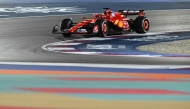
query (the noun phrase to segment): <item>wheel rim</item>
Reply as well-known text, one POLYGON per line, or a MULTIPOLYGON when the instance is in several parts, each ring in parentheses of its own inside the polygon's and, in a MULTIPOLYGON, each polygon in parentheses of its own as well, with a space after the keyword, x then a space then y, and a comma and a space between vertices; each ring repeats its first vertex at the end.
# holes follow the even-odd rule
POLYGON ((104 23, 102 29, 103 33, 106 34, 107 34, 107 25, 108 24, 104 23))
POLYGON ((143 25, 144 30, 146 30, 146 32, 149 28, 149 22, 146 20, 144 20, 143 25))

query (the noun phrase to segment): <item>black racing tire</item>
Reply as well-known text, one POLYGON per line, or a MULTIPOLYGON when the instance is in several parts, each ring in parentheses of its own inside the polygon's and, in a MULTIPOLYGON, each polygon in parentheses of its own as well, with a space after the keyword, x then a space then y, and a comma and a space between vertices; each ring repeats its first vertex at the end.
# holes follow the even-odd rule
MULTIPOLYGON (((63 19, 61 23, 60 31, 61 29, 61 31, 65 29, 70 29, 72 27, 73 21, 70 19, 63 19)), ((73 34, 67 33, 63 33, 61 34, 65 37, 68 37, 72 35, 73 34)))
POLYGON ((106 20, 96 20, 95 25, 96 26, 98 26, 98 31, 97 36, 104 37, 106 37, 108 33, 108 24, 106 20))
POLYGON ((148 32, 149 28, 149 19, 147 17, 141 16, 139 17, 138 17, 134 20, 133 25, 134 30, 138 33, 144 33, 148 32))

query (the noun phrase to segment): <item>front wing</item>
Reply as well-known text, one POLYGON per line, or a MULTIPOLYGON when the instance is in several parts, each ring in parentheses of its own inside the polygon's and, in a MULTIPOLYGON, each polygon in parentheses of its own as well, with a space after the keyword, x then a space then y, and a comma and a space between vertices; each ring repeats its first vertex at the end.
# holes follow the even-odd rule
POLYGON ((65 34, 63 33, 68 34, 66 33, 75 34, 89 34, 87 30, 85 29, 78 29, 74 32, 69 32, 68 30, 70 29, 65 29, 61 31, 59 29, 58 25, 55 25, 53 28, 52 33, 55 34, 65 34))

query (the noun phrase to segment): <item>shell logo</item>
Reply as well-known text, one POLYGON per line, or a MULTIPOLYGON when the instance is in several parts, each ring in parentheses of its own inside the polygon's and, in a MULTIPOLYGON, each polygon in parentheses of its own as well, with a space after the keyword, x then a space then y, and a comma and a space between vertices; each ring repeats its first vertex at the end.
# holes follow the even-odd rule
POLYGON ((123 23, 124 22, 120 21, 119 20, 118 27, 123 28, 123 23))

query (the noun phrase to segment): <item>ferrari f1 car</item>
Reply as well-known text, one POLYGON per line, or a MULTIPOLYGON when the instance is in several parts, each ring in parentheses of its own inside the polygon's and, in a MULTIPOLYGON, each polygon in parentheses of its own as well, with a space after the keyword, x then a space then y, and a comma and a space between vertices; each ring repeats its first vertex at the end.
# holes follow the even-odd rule
POLYGON ((149 29, 149 20, 146 16, 145 18, 145 14, 144 10, 134 11, 126 10, 128 11, 122 10, 117 11, 119 12, 114 12, 112 11, 108 8, 103 8, 105 9, 104 13, 94 14, 92 19, 83 18, 84 20, 80 22, 76 23, 73 22, 72 18, 69 18, 63 19, 60 25, 55 25, 53 28, 52 33, 55 34, 61 34, 66 37, 69 36, 71 36, 73 34, 94 34, 103 37, 107 36, 109 34, 122 34, 122 33, 134 31, 138 33, 146 33, 149 29), (134 19, 132 19, 128 18, 128 15, 139 15, 134 19))

